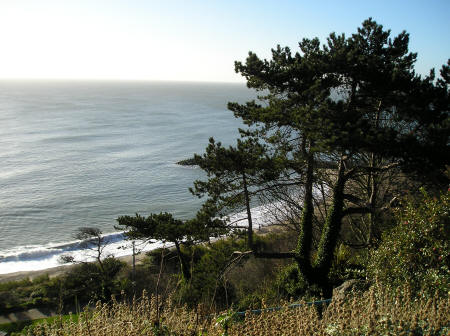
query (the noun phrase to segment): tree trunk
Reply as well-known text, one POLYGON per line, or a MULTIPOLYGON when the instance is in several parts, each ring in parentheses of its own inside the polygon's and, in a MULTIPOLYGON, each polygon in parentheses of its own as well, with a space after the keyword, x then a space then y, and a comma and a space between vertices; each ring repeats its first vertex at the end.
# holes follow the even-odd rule
POLYGON ((104 277, 106 276, 104 267, 101 256, 102 252, 102 238, 100 234, 96 237, 97 241, 97 256, 96 258, 98 262, 103 278, 104 277))
POLYGON ((313 179, 314 159, 313 154, 307 152, 306 182, 305 180, 305 191, 302 216, 300 226, 300 233, 296 250, 296 261, 303 276, 307 283, 311 283, 313 276, 310 255, 311 255, 312 235, 313 217, 314 213, 313 198, 313 179))
MULTIPOLYGON (((378 188, 377 173, 371 171, 369 174, 369 185, 370 189, 369 200, 369 206, 372 211, 368 214, 369 218, 369 224, 367 237, 366 244, 370 247, 373 241, 373 233, 376 217, 375 219, 376 197, 377 199, 378 188)), ((376 163, 375 153, 371 153, 370 167, 375 167, 376 163)))
POLYGON ((247 242, 249 249, 255 252, 254 250, 253 237, 252 218, 250 204, 250 200, 247 185, 247 181, 245 172, 243 172, 242 175, 243 181, 243 185, 245 201, 247 214, 248 226, 247 237, 248 235, 248 242, 247 242))
POLYGON ((174 241, 178 256, 180 263, 182 273, 184 280, 188 281, 191 277, 191 274, 188 263, 186 261, 184 255, 183 255, 179 245, 178 241, 174 241))
MULTIPOLYGON (((366 242, 369 247, 373 244, 373 232, 375 224, 376 219, 375 214, 375 210, 377 201, 378 187, 378 174, 374 171, 369 172, 369 184, 370 188, 369 197, 369 205, 372 211, 369 215, 369 225, 367 238, 366 242)), ((381 108, 382 104, 382 100, 380 100, 377 107, 376 112, 375 124, 375 128, 379 127, 381 108)), ((377 159, 375 153, 371 152, 370 167, 375 168, 377 164, 377 159)))
POLYGON ((344 200, 344 189, 347 178, 345 174, 344 159, 341 159, 338 170, 338 175, 333 190, 332 205, 325 222, 319 244, 316 260, 314 264, 314 272, 315 282, 322 290, 324 295, 327 297, 331 296, 332 292, 332 288, 329 279, 329 274, 332 264, 334 252, 337 243, 338 237, 340 231, 343 214, 344 200))

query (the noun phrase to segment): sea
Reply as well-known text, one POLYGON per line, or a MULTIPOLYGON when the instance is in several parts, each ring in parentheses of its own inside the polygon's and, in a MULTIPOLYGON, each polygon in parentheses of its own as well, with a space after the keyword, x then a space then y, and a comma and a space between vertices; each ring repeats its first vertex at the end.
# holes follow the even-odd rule
MULTIPOLYGON (((131 254, 131 244, 115 226, 120 215, 147 215, 166 211, 181 219, 188 219, 196 213, 202 201, 188 192, 194 180, 205 178, 204 174, 198 167, 177 165, 177 162, 203 152, 211 136, 225 145, 234 144, 239 135, 238 128, 244 125, 226 108, 229 101, 243 102, 256 98, 256 93, 246 88, 245 84, 146 81, 4 81, 0 82, 0 274, 22 271, 40 270, 60 265, 60 257, 69 253, 77 260, 92 258, 85 246, 74 238, 79 227, 95 227, 102 231, 108 246, 105 253, 117 256, 131 254)), ((163 246, 162 242, 137 242, 136 247, 140 252, 163 246)), ((260 209, 254 208, 256 219, 264 217, 260 209)))

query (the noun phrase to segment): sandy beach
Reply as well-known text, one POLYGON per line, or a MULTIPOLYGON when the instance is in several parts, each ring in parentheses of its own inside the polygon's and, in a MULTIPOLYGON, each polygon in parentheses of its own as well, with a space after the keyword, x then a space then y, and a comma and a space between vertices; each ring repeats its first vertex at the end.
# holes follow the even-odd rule
MULTIPOLYGON (((0 282, 4 282, 21 280, 25 278, 33 279, 43 275, 48 274, 49 278, 56 277, 62 275, 68 271, 76 265, 73 264, 69 264, 67 265, 63 265, 56 267, 41 270, 33 271, 28 271, 16 272, 5 274, 0 274, 0 282)), ((127 263, 127 264, 132 265, 132 255, 125 256, 117 257, 118 259, 127 263)), ((143 258, 145 257, 145 253, 140 253, 135 256, 136 264, 140 264, 143 258)))

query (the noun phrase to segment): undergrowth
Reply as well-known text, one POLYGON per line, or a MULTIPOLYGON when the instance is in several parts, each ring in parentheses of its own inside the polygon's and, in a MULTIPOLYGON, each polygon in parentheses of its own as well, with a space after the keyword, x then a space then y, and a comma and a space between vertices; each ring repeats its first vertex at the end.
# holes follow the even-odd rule
POLYGON ((263 312, 258 315, 249 312, 240 319, 231 309, 222 314, 213 314, 202 305, 190 310, 184 306, 174 305, 170 299, 161 304, 155 297, 149 297, 144 293, 141 299, 130 302, 113 300, 108 304, 98 302, 94 309, 85 311, 77 321, 56 321, 35 326, 28 331, 29 336, 39 336, 67 335, 76 336, 86 335, 95 336, 174 335, 269 335, 441 335, 447 335, 450 331, 450 297, 437 297, 426 299, 413 299, 409 287, 404 287, 392 294, 380 286, 373 286, 369 291, 351 296, 344 300, 336 300, 323 309, 320 317, 316 306, 305 304, 297 308, 289 309, 286 304, 282 310, 275 312, 263 312))

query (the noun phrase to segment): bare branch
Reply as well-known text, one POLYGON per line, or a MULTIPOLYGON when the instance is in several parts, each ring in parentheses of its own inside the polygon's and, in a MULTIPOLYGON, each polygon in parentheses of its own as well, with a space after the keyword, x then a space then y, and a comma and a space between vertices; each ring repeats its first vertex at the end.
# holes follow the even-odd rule
POLYGON ((342 213, 342 217, 352 214, 362 214, 373 213, 373 209, 372 209, 368 207, 352 207, 345 209, 342 213))
POLYGON ((360 198, 350 194, 344 194, 344 199, 349 201, 355 204, 357 204, 361 203, 362 200, 360 198))

